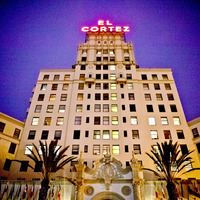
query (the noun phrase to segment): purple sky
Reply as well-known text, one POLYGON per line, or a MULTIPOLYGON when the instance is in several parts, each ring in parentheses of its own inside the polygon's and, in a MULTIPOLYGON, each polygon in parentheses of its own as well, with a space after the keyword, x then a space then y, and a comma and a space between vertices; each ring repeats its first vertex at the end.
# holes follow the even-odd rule
POLYGON ((0 78, 1 82, 0 86, 0 112, 7 114, 20 120, 26 119, 26 110, 29 106, 29 99, 32 95, 32 89, 37 80, 40 69, 63 68, 70 68, 75 62, 78 43, 84 42, 85 35, 81 30, 81 26, 88 26, 97 25, 98 19, 110 20, 115 25, 130 25, 131 32, 126 34, 127 41, 132 41, 134 45, 137 64, 142 68, 172 68, 182 104, 187 120, 191 120, 200 116, 200 71, 199 67, 200 63, 200 2, 192 0, 120 0, 89 0, 75 1, 61 0, 57 1, 47 0, 26 0, 14 1, 0 0, 0 78))

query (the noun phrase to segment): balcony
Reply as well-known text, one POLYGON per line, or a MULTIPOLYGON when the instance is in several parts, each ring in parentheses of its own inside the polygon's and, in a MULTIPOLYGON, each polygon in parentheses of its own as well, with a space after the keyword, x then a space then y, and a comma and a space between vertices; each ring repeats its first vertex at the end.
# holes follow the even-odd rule
POLYGON ((94 83, 95 82, 95 78, 91 78, 87 77, 86 79, 85 77, 85 83, 94 83))
POLYGON ((116 81, 118 82, 116 83, 126 83, 126 78, 124 77, 118 77, 116 81))

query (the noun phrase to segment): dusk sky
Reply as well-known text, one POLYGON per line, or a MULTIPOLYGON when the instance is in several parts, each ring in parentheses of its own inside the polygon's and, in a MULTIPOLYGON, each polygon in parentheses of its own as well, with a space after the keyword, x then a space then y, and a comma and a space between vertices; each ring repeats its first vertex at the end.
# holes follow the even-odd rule
POLYGON ((0 111, 17 119, 24 121, 26 117, 26 111, 29 106, 29 100, 32 96, 32 90, 37 81, 40 69, 52 69, 71 68, 75 63, 78 43, 85 41, 85 33, 81 32, 81 26, 92 26, 97 25, 98 19, 109 20, 115 25, 126 25, 130 26, 130 32, 126 34, 126 40, 133 42, 135 51, 136 63, 142 68, 171 68, 173 73, 185 114, 188 121, 200 116, 200 68, 200 1, 188 0, 81 0, 59 0, 55 1, 49 0, 20 0, 16 1, 0 0, 0 78, 1 82, 0 86, 0 111))

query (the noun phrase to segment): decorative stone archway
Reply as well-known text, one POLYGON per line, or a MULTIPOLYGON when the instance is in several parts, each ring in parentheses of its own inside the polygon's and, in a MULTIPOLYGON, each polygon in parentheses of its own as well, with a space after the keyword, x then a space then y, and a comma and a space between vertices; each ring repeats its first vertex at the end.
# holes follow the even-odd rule
POLYGON ((98 193, 98 194, 94 196, 91 200, 125 200, 122 196, 118 194, 113 192, 106 191, 104 192, 98 193))

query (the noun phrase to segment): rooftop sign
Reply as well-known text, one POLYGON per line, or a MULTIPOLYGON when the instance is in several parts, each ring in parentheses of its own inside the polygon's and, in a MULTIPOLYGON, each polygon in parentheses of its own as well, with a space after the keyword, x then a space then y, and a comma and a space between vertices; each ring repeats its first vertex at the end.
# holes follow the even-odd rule
POLYGON ((87 26, 81 28, 82 31, 85 32, 90 32, 88 31, 93 32, 129 32, 130 30, 129 31, 129 26, 113 26, 112 23, 109 22, 109 20, 103 21, 105 20, 98 20, 98 26, 87 27, 87 26))

